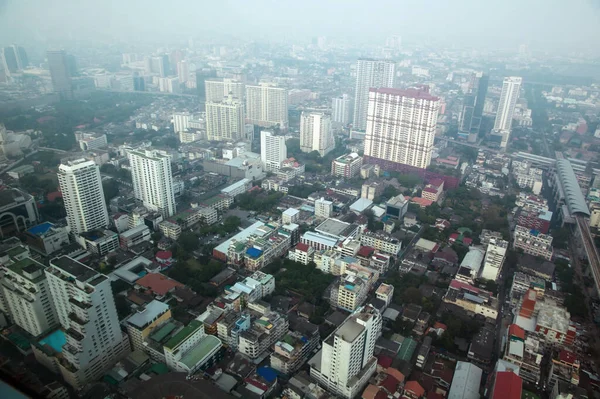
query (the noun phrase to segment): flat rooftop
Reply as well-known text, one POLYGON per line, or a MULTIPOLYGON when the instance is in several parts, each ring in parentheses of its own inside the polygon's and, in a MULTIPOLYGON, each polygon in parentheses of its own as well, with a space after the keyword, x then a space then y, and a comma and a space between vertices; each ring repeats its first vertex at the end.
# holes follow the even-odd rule
POLYGON ((329 235, 335 237, 339 237, 351 224, 341 221, 337 219, 329 218, 324 221, 318 226, 316 227, 315 231, 324 234, 329 235))
POLYGON ((166 312, 170 307, 166 304, 157 300, 153 300, 141 311, 136 312, 136 313, 127 319, 127 322, 132 325, 141 329, 145 327, 152 322, 158 317, 166 312))
POLYGON ((364 326, 358 323, 354 320, 350 318, 335 332, 335 335, 339 337, 343 340, 350 343, 357 339, 357 338, 364 329, 364 326))
POLYGON ((71 275, 78 280, 84 282, 88 281, 91 278, 99 274, 99 273, 85 265, 65 255, 51 260, 50 263, 54 266, 60 269, 64 272, 71 275))
POLYGON ((189 351, 181 358, 180 362, 184 364, 188 369, 192 369, 200 362, 207 360, 207 356, 222 346, 222 343, 220 339, 212 335, 206 335, 196 346, 189 351))
POLYGON ((196 331, 200 328, 204 328, 203 323, 197 320, 192 320, 189 324, 182 329, 165 344, 164 346, 169 349, 172 349, 176 347, 180 344, 196 331))

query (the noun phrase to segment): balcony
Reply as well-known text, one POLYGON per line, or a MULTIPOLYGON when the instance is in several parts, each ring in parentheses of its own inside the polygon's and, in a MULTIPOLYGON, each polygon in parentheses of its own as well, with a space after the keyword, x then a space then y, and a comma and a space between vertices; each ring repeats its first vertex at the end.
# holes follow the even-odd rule
POLYGON ((77 331, 72 328, 70 328, 66 330, 66 334, 74 339, 78 341, 82 341, 84 339, 84 335, 83 335, 77 331))
POLYGON ((89 321, 81 318, 74 313, 69 313, 68 316, 69 319, 75 323, 81 325, 81 326, 85 326, 89 321))
POLYGON ((92 307, 92 305, 88 303, 80 301, 72 297, 68 299, 70 303, 75 305, 82 309, 86 310, 92 307))

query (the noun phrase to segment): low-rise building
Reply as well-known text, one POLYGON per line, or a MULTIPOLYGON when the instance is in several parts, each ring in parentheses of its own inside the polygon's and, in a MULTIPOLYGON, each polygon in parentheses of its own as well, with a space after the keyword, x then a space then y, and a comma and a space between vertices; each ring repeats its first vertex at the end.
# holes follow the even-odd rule
POLYGON ((331 172, 332 176, 338 176, 346 178, 351 178, 357 175, 360 171, 362 164, 362 157, 355 153, 351 153, 349 154, 343 155, 337 158, 332 161, 331 172))
POLYGON ((271 355, 270 360, 271 367, 284 374, 292 374, 298 370, 308 359, 311 354, 317 347, 320 341, 319 330, 317 325, 301 320, 297 322, 297 329, 289 332, 279 341, 275 343, 274 351, 271 355))
POLYGON ((171 318, 171 312, 169 306, 161 301, 153 300, 142 309, 138 311, 127 319, 125 323, 130 340, 132 349, 144 351, 144 343, 149 335, 154 331, 156 327, 168 322, 171 318))
POLYGON ((371 181, 373 182, 368 182, 362 185, 361 190, 361 198, 365 198, 373 201, 383 193, 385 186, 382 182, 371 181))
POLYGON ((393 256, 397 256, 402 248, 402 242, 396 238, 392 236, 386 234, 375 232, 364 232, 360 237, 360 241, 362 245, 371 247, 375 249, 384 253, 389 254, 393 256))
POLYGON ((253 321, 249 329, 242 331, 239 335, 239 342, 238 351, 253 360, 263 357, 269 349, 287 333, 289 324, 287 318, 276 312, 268 312, 267 314, 259 315, 253 321))
POLYGON ((41 253, 46 256, 58 251, 70 243, 69 232, 67 226, 59 226, 46 221, 44 223, 28 228, 25 234, 27 244, 33 249, 41 253))
POLYGON ((142 224, 124 232, 119 235, 119 240, 121 248, 125 250, 129 249, 131 247, 151 239, 151 233, 149 228, 144 224, 142 224))
POLYGON ((553 253, 552 241, 553 237, 547 234, 543 234, 536 230, 532 230, 522 226, 517 225, 514 232, 515 235, 513 244, 514 248, 518 248, 522 249, 524 253, 550 260, 552 259, 553 253))
POLYGON ((245 178, 233 184, 228 186, 221 190, 221 193, 229 196, 234 198, 239 195, 249 190, 252 186, 252 180, 245 178))
POLYGON ((423 189, 421 194, 421 198, 434 202, 438 202, 443 194, 444 182, 442 179, 432 179, 423 189))
POLYGON ((315 207, 315 217, 325 219, 331 217, 331 216, 333 212, 333 202, 331 201, 326 200, 323 198, 321 198, 316 200, 314 205, 315 207))
POLYGON ((536 230, 544 234, 548 234, 553 213, 551 211, 543 210, 545 211, 535 210, 529 210, 521 208, 517 212, 514 218, 516 221, 517 225, 525 227, 529 229, 536 230))
POLYGON ((294 208, 288 208, 288 209, 282 212, 282 224, 298 223, 300 215, 300 211, 294 208))
POLYGON ((314 248, 306 244, 298 243, 295 248, 291 249, 288 254, 288 259, 301 263, 305 265, 313 261, 313 257, 315 252, 314 248))
POLYGON ((543 184, 543 173, 542 169, 532 167, 530 163, 526 161, 521 162, 519 161, 512 161, 513 174, 518 185, 522 188, 529 188, 535 195, 539 195, 541 191, 543 184))
POLYGON ((456 305, 471 313, 483 315, 487 318, 494 320, 498 317, 498 303, 497 299, 493 297, 491 293, 455 279, 451 281, 450 285, 446 294, 443 299, 444 302, 456 305))
POLYGON ((480 397, 479 390, 483 371, 480 367, 468 362, 458 361, 455 369, 454 374, 448 395, 448 399, 479 399, 480 397))
POLYGON ((79 244, 90 252, 99 256, 103 256, 119 248, 119 238, 118 234, 112 231, 104 229, 105 230, 97 230, 81 233, 77 238, 79 244))
POLYGON ((165 237, 170 238, 174 240, 178 239, 182 231, 182 229, 180 225, 176 223, 166 220, 159 223, 159 228, 161 232, 165 237))
POLYGON ((387 307, 390 304, 393 298, 394 289, 393 285, 382 283, 378 288, 376 291, 376 298, 381 300, 385 302, 387 307))
POLYGON ((408 209, 408 200, 404 195, 400 194, 396 196, 389 199, 386 203, 386 216, 393 218, 399 219, 403 218, 406 213, 408 209))
POLYGON ((178 372, 184 372, 192 374, 201 369, 209 367, 213 365, 222 346, 221 340, 213 335, 206 335, 203 324, 197 320, 192 320, 189 324, 172 337, 164 346, 165 359, 168 367, 172 370, 178 372))

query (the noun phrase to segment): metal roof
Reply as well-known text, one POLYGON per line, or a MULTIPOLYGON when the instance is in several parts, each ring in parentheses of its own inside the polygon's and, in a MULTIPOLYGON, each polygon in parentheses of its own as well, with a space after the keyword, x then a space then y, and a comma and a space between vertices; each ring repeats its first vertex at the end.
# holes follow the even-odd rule
POLYGON ((568 209, 571 215, 578 213, 582 213, 589 217, 590 213, 585 201, 583 194, 579 185, 571 164, 568 160, 564 159, 556 160, 556 169, 559 180, 562 187, 568 209))

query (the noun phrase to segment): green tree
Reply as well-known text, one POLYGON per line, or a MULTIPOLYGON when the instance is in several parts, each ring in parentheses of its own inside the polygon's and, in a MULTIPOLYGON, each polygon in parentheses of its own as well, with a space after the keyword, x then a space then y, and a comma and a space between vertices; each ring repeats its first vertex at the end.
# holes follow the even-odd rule
POLYGON ((178 238, 177 242, 185 251, 190 252, 197 250, 199 247, 199 241, 197 236, 193 233, 185 231, 181 233, 180 237, 178 238))

